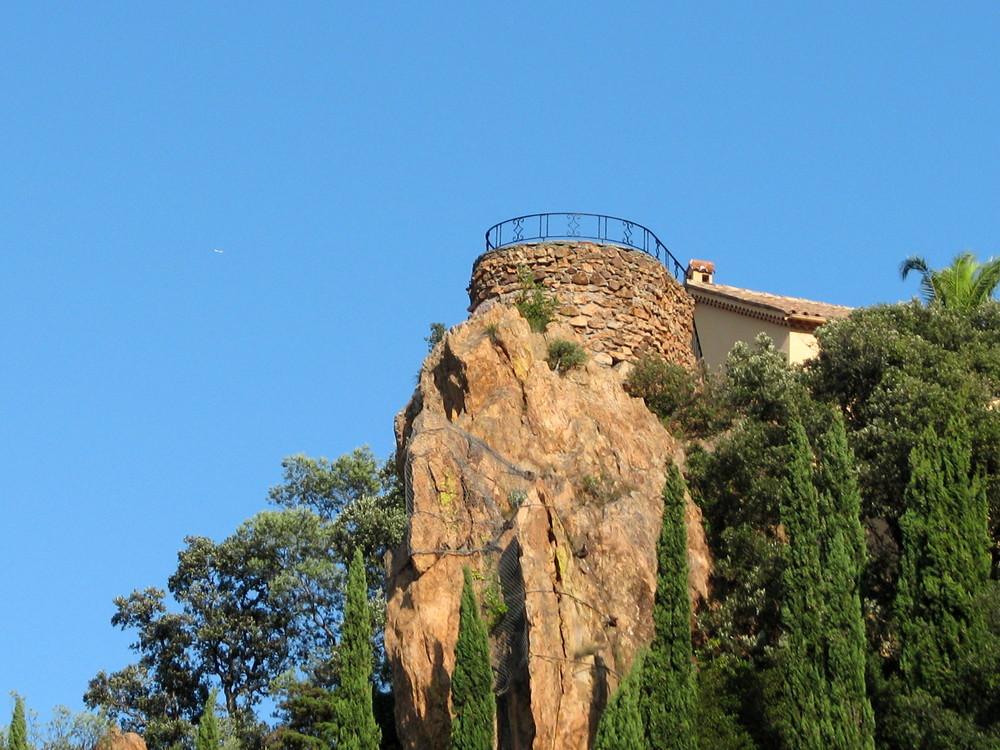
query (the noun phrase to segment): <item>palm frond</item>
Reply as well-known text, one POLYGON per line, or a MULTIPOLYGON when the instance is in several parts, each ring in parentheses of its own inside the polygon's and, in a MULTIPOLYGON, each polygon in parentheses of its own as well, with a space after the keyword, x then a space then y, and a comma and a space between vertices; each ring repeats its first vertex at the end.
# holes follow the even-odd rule
POLYGON ((901 278, 905 280, 911 271, 915 271, 920 274, 921 278, 920 285, 921 289, 921 293, 926 303, 931 303, 938 299, 939 294, 936 282, 936 276, 937 272, 931 270, 923 257, 916 255, 907 257, 901 264, 900 269, 901 278))

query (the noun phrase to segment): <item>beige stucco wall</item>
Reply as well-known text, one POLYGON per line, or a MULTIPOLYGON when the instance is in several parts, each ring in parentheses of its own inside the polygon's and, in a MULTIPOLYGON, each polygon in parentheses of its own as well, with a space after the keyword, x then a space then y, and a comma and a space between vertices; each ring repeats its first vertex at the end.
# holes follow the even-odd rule
POLYGON ((802 332, 798 331, 792 331, 789 335, 789 344, 787 352, 789 356, 789 360, 791 364, 798 364, 806 360, 817 356, 819 352, 819 345, 818 341, 813 333, 802 332))
POLYGON ((696 303, 694 316, 704 361, 712 369, 720 369, 724 366, 728 353, 737 341, 752 343, 760 333, 765 333, 773 340, 777 348, 786 353, 793 364, 815 355, 816 340, 811 334, 792 332, 785 326, 700 303, 696 303))

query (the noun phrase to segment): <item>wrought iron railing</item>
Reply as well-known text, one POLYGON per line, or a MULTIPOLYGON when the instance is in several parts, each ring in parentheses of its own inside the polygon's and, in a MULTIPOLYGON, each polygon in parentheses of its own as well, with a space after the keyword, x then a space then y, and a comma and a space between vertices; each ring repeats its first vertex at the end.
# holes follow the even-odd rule
POLYGON ((639 250, 659 259, 679 280, 684 281, 685 268, 648 228, 626 219, 595 214, 566 212, 527 215, 507 220, 492 227, 486 232, 486 245, 487 251, 517 244, 563 239, 573 239, 592 240, 639 250))

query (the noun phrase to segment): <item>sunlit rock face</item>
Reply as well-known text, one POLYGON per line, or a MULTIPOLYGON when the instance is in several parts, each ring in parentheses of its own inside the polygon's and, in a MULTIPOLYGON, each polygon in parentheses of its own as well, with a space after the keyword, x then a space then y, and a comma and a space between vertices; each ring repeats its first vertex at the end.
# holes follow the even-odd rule
MULTIPOLYGON (((656 570, 655 545, 661 521, 666 462, 680 457, 678 445, 641 401, 627 396, 622 387, 623 368, 599 363, 586 338, 568 321, 555 321, 544 334, 532 333, 515 308, 498 300, 478 307, 470 320, 452 329, 425 361, 413 399, 396 419, 397 462, 406 481, 410 526, 407 541, 392 557, 385 643, 393 670, 399 735, 407 748, 445 748, 450 724, 450 683, 458 625, 458 605, 464 565, 474 572, 484 615, 490 627, 498 706, 498 739, 502 748, 590 748, 600 712, 635 656, 651 639, 656 570), (581 344, 589 354, 583 366, 559 374, 546 361, 549 342, 561 339, 581 344)), ((688 515, 692 597, 705 594, 709 562, 697 509, 691 504, 688 515)))

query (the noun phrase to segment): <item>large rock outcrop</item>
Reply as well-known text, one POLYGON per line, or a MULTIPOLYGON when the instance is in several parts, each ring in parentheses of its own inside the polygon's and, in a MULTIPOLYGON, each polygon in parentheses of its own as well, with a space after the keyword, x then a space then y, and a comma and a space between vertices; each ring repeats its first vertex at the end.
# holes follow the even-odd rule
MULTIPOLYGON (((398 465, 406 481, 410 527, 406 544, 393 556, 385 644, 393 670, 399 735, 408 749, 444 748, 450 721, 449 694, 463 565, 474 570, 491 633, 497 683, 500 748, 589 748, 601 710, 636 652, 649 643, 656 570, 655 543, 660 527, 666 462, 679 452, 676 443, 639 400, 627 396, 621 385, 622 371, 595 364, 592 354, 584 366, 559 375, 546 364, 547 343, 558 338, 585 343, 569 323, 552 324, 545 334, 533 334, 514 308, 500 303, 482 306, 473 318, 451 330, 425 361, 413 400, 396 419, 398 465)), ((696 507, 689 512, 693 591, 704 593, 708 562, 696 507)))

